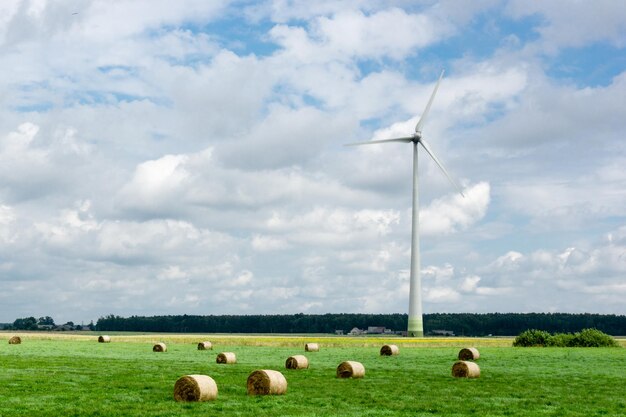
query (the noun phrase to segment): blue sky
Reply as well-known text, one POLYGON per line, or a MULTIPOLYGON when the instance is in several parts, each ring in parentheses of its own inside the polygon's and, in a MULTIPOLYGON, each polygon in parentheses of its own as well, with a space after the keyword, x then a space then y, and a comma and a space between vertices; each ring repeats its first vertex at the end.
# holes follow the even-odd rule
POLYGON ((57 322, 95 320, 102 315, 319 313, 334 312, 407 312, 410 238, 411 149, 400 144, 347 148, 342 144, 411 133, 442 68, 446 71, 424 132, 433 148, 469 196, 463 200, 425 154, 420 159, 423 295, 425 312, 579 312, 626 314, 626 141, 626 6, 620 2, 520 1, 200 1, 8 0, 0 8, 0 323, 26 316, 53 316, 57 322))

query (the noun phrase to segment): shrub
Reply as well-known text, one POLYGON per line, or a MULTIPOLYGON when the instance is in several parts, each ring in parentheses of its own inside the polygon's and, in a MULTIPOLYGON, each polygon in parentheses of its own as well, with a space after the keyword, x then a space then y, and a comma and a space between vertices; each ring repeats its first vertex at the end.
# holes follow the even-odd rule
POLYGON ((593 329, 584 329, 581 331, 574 334, 572 338, 570 346, 577 347, 615 347, 619 346, 615 339, 609 335, 599 330, 591 328, 593 329))
POLYGON ((574 335, 570 333, 558 333, 552 336, 551 336, 548 342, 547 346, 554 347, 568 347, 572 346, 572 342, 574 335))
POLYGON ((523 332, 514 339, 513 346, 520 347, 545 346, 556 347, 618 347, 619 345, 613 337, 603 332, 596 329, 585 329, 574 334, 568 333, 559 333, 552 335, 545 331, 531 329, 523 332))
POLYGON ((513 346, 520 347, 545 346, 548 344, 548 341, 551 337, 550 333, 540 330, 530 329, 523 332, 516 337, 513 343, 513 346))

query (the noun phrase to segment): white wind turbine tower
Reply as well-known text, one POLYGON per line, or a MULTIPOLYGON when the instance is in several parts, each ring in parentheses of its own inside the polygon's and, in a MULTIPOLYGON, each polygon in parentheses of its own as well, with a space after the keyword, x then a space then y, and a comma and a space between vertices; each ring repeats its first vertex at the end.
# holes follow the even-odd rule
POLYGON ((464 198, 464 195, 460 188, 451 177, 422 136, 422 129, 425 123, 433 101, 445 71, 442 71, 437 83, 427 104, 415 128, 415 132, 411 136, 347 144, 346 146, 369 145, 390 142, 404 142, 413 144, 413 188, 412 211, 412 232, 410 278, 409 310, 408 321, 408 337, 423 337, 422 301, 421 292, 420 264, 419 247, 419 206, 418 183, 418 149, 420 144, 440 168, 452 184, 464 198))

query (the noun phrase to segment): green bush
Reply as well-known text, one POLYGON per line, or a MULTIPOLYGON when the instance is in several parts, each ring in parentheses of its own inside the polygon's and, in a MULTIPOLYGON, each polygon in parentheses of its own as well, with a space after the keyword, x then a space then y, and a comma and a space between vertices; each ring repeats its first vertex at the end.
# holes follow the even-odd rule
POLYGON ((520 347, 546 346, 548 343, 548 341, 551 337, 550 333, 540 330, 530 329, 523 332, 514 339, 513 346, 520 347))
POLYGON ((550 337, 546 346, 555 347, 572 347, 572 342, 574 335, 570 333, 557 333, 550 337))
POLYGON ((573 334, 569 333, 559 333, 552 335, 546 331, 531 329, 523 332, 514 339, 513 346, 520 347, 545 346, 556 347, 618 347, 619 345, 612 336, 596 329, 584 329, 581 331, 573 334))
POLYGON ((583 330, 574 334, 570 346, 577 347, 614 347, 619 346, 615 339, 609 335, 608 335, 603 332, 596 329, 583 329, 583 330))

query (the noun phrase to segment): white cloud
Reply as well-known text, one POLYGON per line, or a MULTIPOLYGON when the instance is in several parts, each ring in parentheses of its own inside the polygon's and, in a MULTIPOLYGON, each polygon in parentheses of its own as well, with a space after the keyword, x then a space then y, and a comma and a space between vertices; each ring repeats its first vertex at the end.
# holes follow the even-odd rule
POLYGON ((315 24, 312 31, 314 39, 318 39, 336 54, 343 55, 370 58, 382 57, 386 55, 394 59, 400 59, 408 55, 417 47, 423 47, 438 39, 444 28, 437 25, 424 15, 411 15, 402 10, 394 8, 377 12, 368 16, 358 11, 343 11, 338 13, 331 18, 325 17, 319 18, 315 24))
POLYGON ((208 2, 193 0, 185 0, 184 4, 177 5, 161 0, 122 0, 112 3, 102 0, 91 0, 87 1, 71 0, 62 2, 46 0, 11 2, 4 6, 5 22, 4 41, 11 44, 26 41, 43 40, 47 38, 70 37, 82 38, 91 42, 100 42, 115 41, 140 34, 149 29, 155 30, 163 25, 177 25, 187 20, 196 21, 210 20, 221 12, 227 1, 216 1, 208 2))
POLYGON ((353 211, 346 209, 331 209, 324 207, 317 207, 301 215, 291 216, 285 216, 275 211, 267 221, 268 230, 278 233, 288 233, 289 239, 294 243, 312 245, 327 245, 338 247, 361 242, 365 239, 372 241, 389 232, 391 225, 399 223, 399 213, 392 211, 359 210, 353 211))
MULTIPOLYGON (((42 246, 55 253, 55 256, 69 259, 74 258, 98 262, 112 262, 122 264, 132 264, 161 265, 176 260, 193 259, 201 254, 220 248, 226 251, 235 240, 227 235, 198 228, 188 222, 176 220, 122 221, 99 220, 91 213, 89 202, 81 202, 78 209, 63 209, 57 218, 50 221, 35 223, 33 229, 21 235, 22 239, 34 239, 42 246)), ((209 263, 218 259, 213 256, 209 256, 203 260, 209 263)), ((170 275, 159 273, 164 277, 171 276, 173 270, 169 270, 170 275)))
POLYGON ((445 287, 434 287, 430 288, 426 287, 428 288, 424 288, 424 300, 428 302, 436 304, 441 303, 450 303, 459 301, 461 299, 461 295, 455 290, 451 288, 445 287))
POLYGON ((428 266, 422 269, 421 272, 425 280, 434 280, 435 283, 446 283, 450 281, 454 275, 455 272, 453 266, 449 264, 445 264, 445 265, 441 267, 433 265, 428 266))
POLYGON ((283 239, 277 238, 270 236, 259 235, 255 235, 252 239, 252 246, 256 251, 263 252, 267 252, 271 251, 282 250, 288 248, 289 246, 283 239))
POLYGON ((330 16, 319 17, 313 21, 308 30, 300 27, 292 27, 285 25, 278 25, 270 32, 274 40, 281 45, 289 56, 302 62, 318 62, 332 59, 344 61, 354 58, 377 59, 387 57, 398 60, 412 54, 419 47, 423 47, 441 39, 450 29, 444 22, 436 21, 426 15, 408 13, 396 7, 371 13, 367 15, 359 10, 348 10, 340 11, 330 16))
POLYGON ((580 146, 582 151, 589 143, 589 138, 593 136, 595 146, 601 149, 609 144, 613 146, 615 132, 624 126, 624 110, 620 107, 624 102, 624 91, 626 91, 626 72, 620 71, 606 86, 580 87, 571 84, 555 83, 541 74, 535 73, 520 92, 524 92, 508 113, 487 128, 485 133, 491 137, 491 145, 497 143, 507 148, 535 148, 541 145, 541 151, 559 144, 564 144, 580 146))
POLYGON ((252 272, 247 270, 244 270, 236 277, 228 282, 229 285, 232 286, 238 287, 243 286, 249 286, 249 285, 252 281, 254 276, 252 272))
POLYGON ((10 133, 3 142, 3 151, 9 154, 15 158, 19 157, 22 152, 26 151, 29 146, 39 131, 39 127, 29 122, 21 124, 16 131, 10 133))
POLYGON ((242 137, 235 143, 225 143, 216 148, 217 157, 227 166, 249 170, 272 169, 286 167, 307 165, 313 158, 317 157, 327 144, 341 132, 346 130, 347 122, 343 120, 309 106, 297 109, 293 109, 282 106, 272 106, 266 118, 242 137))
POLYGON ((458 63, 460 76, 450 78, 445 81, 446 87, 438 95, 438 107, 444 107, 448 122, 459 119, 474 124, 481 122, 490 117, 495 109, 510 108, 515 104, 519 96, 528 85, 528 71, 522 63, 514 66, 507 66, 495 65, 489 62, 485 62, 475 65, 469 64, 466 60, 458 63))
POLYGON ((590 311, 607 312, 615 311, 620 302, 618 295, 624 293, 623 274, 626 270, 626 248, 622 237, 624 226, 612 232, 603 242, 595 242, 592 249, 573 246, 558 250, 536 250, 525 254, 513 250, 495 258, 484 267, 470 268, 457 268, 450 264, 428 265, 422 269, 422 274, 426 311, 433 307, 437 311, 465 311, 468 307, 483 312, 491 311, 496 305, 502 311, 557 311, 580 312, 590 311))
POLYGON ((188 248, 189 243, 193 242, 202 247, 208 243, 202 233, 189 223, 178 221, 166 220, 164 221, 150 221, 142 223, 114 222, 103 223, 101 230, 96 239, 96 243, 99 253, 109 258, 122 260, 147 257, 156 260, 168 252, 173 253, 182 246, 188 248))
POLYGON ((166 303, 169 307, 182 308, 194 308, 199 305, 200 297, 196 294, 184 294, 182 297, 174 296, 166 303))
POLYGON ((147 161, 138 165, 130 182, 122 188, 120 198, 122 204, 126 205, 126 202, 130 200, 136 204, 144 204, 148 206, 159 205, 165 201, 172 199, 172 194, 176 194, 179 189, 184 186, 185 181, 189 178, 190 174, 185 170, 184 166, 189 157, 182 155, 167 155, 157 160, 147 161))
MULTIPOLYGON (((565 300, 576 300, 579 305, 561 304, 561 311, 586 311, 593 306, 602 311, 611 311, 616 305, 614 299, 607 303, 612 290, 622 292, 622 276, 626 268, 626 261, 619 257, 626 252, 625 242, 616 242, 608 239, 604 242, 596 242, 592 249, 581 247, 570 247, 559 250, 537 250, 525 255, 519 252, 510 252, 500 257, 480 270, 481 282, 487 280, 490 286, 484 288, 476 287, 477 294, 486 295, 508 294, 512 303, 523 303, 524 298, 528 296, 528 305, 550 305, 555 301, 549 301, 555 297, 565 300)), ((610 234, 614 236, 622 232, 623 227, 610 234)))
POLYGON ((572 2, 565 0, 558 0, 539 2, 528 2, 521 0, 508 1, 507 7, 510 14, 516 18, 538 15, 542 16, 544 20, 543 24, 537 29, 546 44, 553 50, 558 47, 579 47, 602 41, 608 41, 620 47, 625 47, 624 41, 626 33, 626 8, 621 3, 609 0, 601 0, 594 2, 592 11, 585 2, 572 2))
POLYGON ((461 291, 469 293, 474 292, 476 291, 478 284, 479 283, 481 279, 479 276, 473 275, 464 278, 459 288, 461 291))
MULTIPOLYGON (((253 126, 265 106, 265 101, 270 98, 277 77, 281 72, 280 68, 274 68, 252 55, 240 56, 226 49, 221 49, 207 56, 200 50, 190 54, 203 56, 203 61, 193 66, 175 65, 159 62, 156 71, 146 74, 157 91, 173 103, 176 109, 186 115, 183 120, 173 120, 175 127, 185 134, 195 138, 203 144, 221 138, 228 138, 232 141, 254 135, 253 126)), ((177 130, 174 134, 179 135, 177 130)))
POLYGON ((486 266, 487 271, 505 271, 518 270, 520 263, 524 261, 524 256, 522 253, 515 251, 510 251, 505 254, 499 257, 488 265, 486 266))
POLYGON ((10 206, 0 204, 0 243, 10 243, 14 238, 14 232, 12 227, 16 219, 14 211, 10 206))
POLYGON ((0 208, 0 224, 5 225, 7 225, 14 221, 15 217, 11 208, 11 207, 5 205, 1 205, 0 208))
POLYGON ((386 234, 389 232, 391 224, 399 224, 399 213, 389 210, 385 211, 367 210, 360 210, 354 214, 355 220, 357 225, 357 229, 362 227, 369 228, 375 225, 376 231, 380 234, 386 234))
POLYGON ((27 122, 20 125, 16 131, 10 132, 0 144, 0 176, 4 181, 17 182, 29 182, 28 178, 21 178, 23 172, 29 170, 33 174, 45 169, 49 164, 49 159, 48 152, 44 149, 33 146, 33 142, 39 131, 39 127, 32 123, 27 122))
POLYGON ((623 212, 622 208, 626 203, 626 194, 622 191, 623 180, 614 165, 598 167, 596 172, 587 172, 577 177, 560 178, 549 181, 541 178, 533 178, 532 184, 527 180, 508 184, 500 191, 502 200, 512 211, 530 217, 535 229, 540 230, 553 229, 557 227, 567 230, 585 227, 593 218, 600 216, 621 216, 623 212))
POLYGON ((183 281, 187 281, 189 275, 184 271, 177 265, 172 265, 165 267, 162 271, 157 274, 157 279, 162 280, 183 281))
POLYGON ((94 165, 98 163, 98 158, 91 158, 90 149, 76 133, 73 129, 60 127, 51 132, 43 129, 37 124, 29 122, 24 122, 18 126, 16 130, 9 133, 4 138, 0 138, 0 196, 4 195, 7 202, 16 201, 33 200, 47 196, 57 195, 63 192, 71 195, 70 199, 74 198, 72 183, 76 182, 76 178, 86 174, 85 169, 89 162, 94 165))
POLYGON ((456 194, 435 200, 428 206, 420 210, 420 230, 425 235, 444 234, 453 233, 459 230, 465 229, 480 220, 485 216, 490 200, 490 186, 487 182, 482 182, 465 189, 466 198, 456 194))
POLYGON ((259 19, 263 18, 268 14, 273 21, 280 22, 285 22, 291 20, 309 20, 321 15, 331 15, 347 8, 352 9, 362 7, 373 8, 368 4, 360 0, 348 0, 340 4, 331 0, 321 0, 313 3, 297 0, 271 0, 271 1, 260 3, 253 7, 248 7, 246 10, 250 17, 254 19, 259 19))

